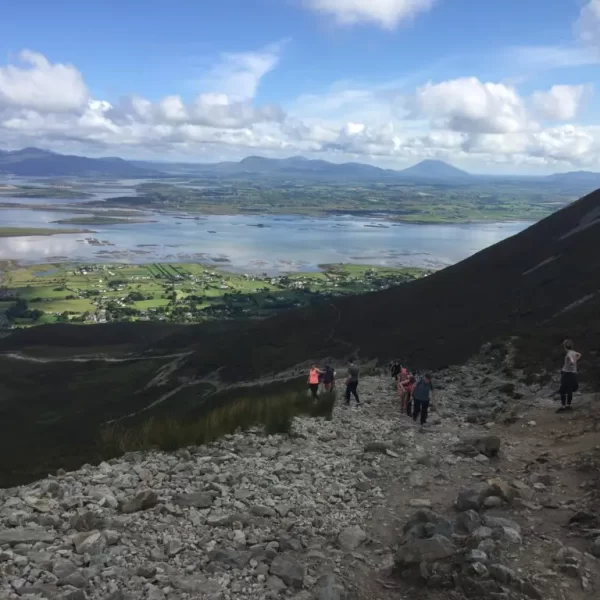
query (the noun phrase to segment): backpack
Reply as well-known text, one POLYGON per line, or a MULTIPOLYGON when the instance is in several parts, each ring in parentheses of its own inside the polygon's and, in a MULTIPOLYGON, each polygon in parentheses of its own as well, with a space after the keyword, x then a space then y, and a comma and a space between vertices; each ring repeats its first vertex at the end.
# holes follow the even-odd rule
POLYGON ((425 381, 424 377, 420 377, 415 385, 414 392, 415 397, 420 398, 418 397, 429 397, 429 393, 431 389, 430 385, 431 384, 425 381), (423 392, 422 396, 420 392, 423 392))

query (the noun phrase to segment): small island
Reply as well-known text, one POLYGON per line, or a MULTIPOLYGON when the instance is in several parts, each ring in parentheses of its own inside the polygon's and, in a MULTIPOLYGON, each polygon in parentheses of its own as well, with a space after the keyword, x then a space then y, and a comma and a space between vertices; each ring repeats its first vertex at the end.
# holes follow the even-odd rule
POLYGON ((115 217, 99 215, 89 216, 75 217, 53 221, 55 223, 59 224, 82 225, 105 225, 128 224, 155 223, 156 221, 138 218, 133 218, 115 217))
POLYGON ((64 234, 72 234, 95 233, 94 231, 85 229, 62 229, 40 228, 16 227, 0 227, 0 238, 37 236, 48 236, 64 234))

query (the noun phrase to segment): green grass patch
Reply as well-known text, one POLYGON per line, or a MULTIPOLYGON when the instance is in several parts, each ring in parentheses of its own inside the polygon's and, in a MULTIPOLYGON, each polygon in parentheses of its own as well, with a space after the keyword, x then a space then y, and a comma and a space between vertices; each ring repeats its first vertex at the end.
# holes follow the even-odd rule
POLYGON ((171 451, 181 448, 209 443, 239 429, 245 430, 258 425, 264 426, 265 434, 286 434, 291 432, 294 417, 300 415, 330 418, 335 401, 335 394, 323 394, 316 403, 304 392, 275 395, 265 398, 247 397, 231 401, 198 418, 151 418, 139 425, 128 427, 120 425, 113 425, 101 429, 99 435, 99 445, 102 455, 106 457, 118 456, 126 452, 156 450, 171 451))

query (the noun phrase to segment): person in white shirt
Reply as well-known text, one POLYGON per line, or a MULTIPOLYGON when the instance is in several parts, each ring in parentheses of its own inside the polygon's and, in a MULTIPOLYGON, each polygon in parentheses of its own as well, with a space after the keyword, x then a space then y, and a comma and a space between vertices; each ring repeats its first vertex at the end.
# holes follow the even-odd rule
POLYGON ((556 412, 563 412, 572 410, 573 393, 577 391, 579 386, 578 381, 578 362, 581 357, 580 353, 575 351, 573 341, 568 339, 563 342, 565 353, 564 361, 561 373, 561 383, 559 392, 561 397, 561 406, 556 412))

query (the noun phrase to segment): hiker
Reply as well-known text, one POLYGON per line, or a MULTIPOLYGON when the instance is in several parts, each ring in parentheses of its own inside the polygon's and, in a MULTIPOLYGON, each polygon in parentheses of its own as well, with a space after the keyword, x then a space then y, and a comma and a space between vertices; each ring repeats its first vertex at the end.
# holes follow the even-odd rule
POLYGON ((321 372, 314 364, 309 371, 309 375, 308 382, 310 391, 312 395, 313 399, 318 399, 318 394, 319 384, 321 372))
POLYGON ((559 391, 561 400, 561 405, 556 412, 562 412, 572 410, 573 393, 577 391, 579 386, 578 381, 578 374, 577 365, 578 361, 581 357, 580 353, 575 351, 573 341, 568 339, 563 342, 565 353, 563 366, 561 372, 561 382, 559 391))
POLYGON ((426 373, 415 385, 413 393, 413 401, 414 405, 412 413, 413 419, 416 423, 419 416, 421 427, 424 428, 427 420, 430 404, 433 404, 433 387, 430 373, 426 373))
POLYGON ((350 404, 351 395, 354 395, 357 405, 360 405, 360 401, 357 389, 359 381, 359 367, 354 363, 354 359, 353 357, 348 360, 348 372, 346 380, 346 388, 345 395, 346 401, 345 403, 348 407, 350 404))
POLYGON ((325 370, 323 374, 324 391, 328 393, 334 391, 335 387, 335 377, 336 373, 330 365, 326 365, 325 370))
POLYGON ((401 366, 399 362, 400 361, 394 361, 391 368, 391 375, 393 379, 397 381, 399 375, 401 371, 401 366))
POLYGON ((405 367, 401 367, 397 377, 397 389, 402 406, 404 406, 405 398, 404 396, 405 386, 408 382, 409 378, 409 374, 407 369, 405 367))
POLYGON ((401 404, 401 408, 402 412, 406 412, 409 417, 412 417, 413 397, 416 381, 416 379, 413 375, 409 375, 408 379, 400 384, 399 385, 399 389, 401 404))

